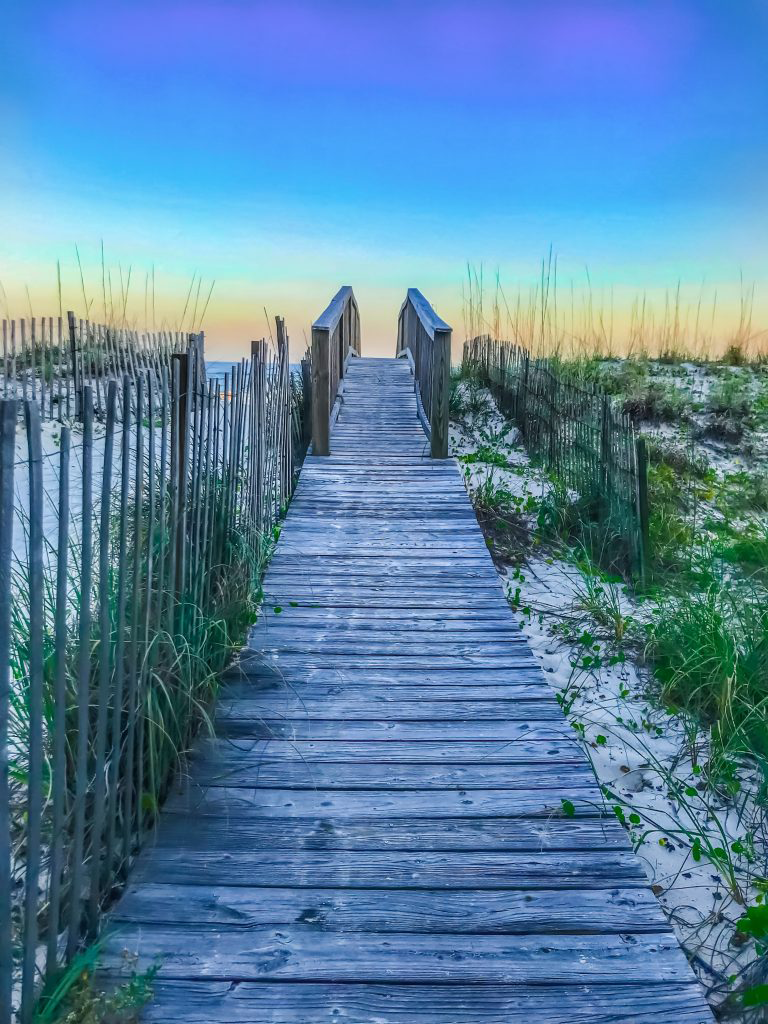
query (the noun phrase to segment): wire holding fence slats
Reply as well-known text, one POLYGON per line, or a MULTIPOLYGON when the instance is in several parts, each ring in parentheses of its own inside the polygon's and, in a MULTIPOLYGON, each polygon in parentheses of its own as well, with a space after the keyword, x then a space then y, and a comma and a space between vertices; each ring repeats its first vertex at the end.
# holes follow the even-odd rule
POLYGON ((649 555, 648 546, 647 467, 644 442, 636 436, 630 417, 616 407, 608 396, 594 388, 589 388, 560 376, 546 358, 532 358, 527 349, 482 335, 464 343, 463 366, 491 389, 502 412, 516 424, 529 453, 543 464, 558 482, 577 495, 587 519, 599 527, 599 557, 645 580, 649 555))
MULTIPOLYGON (((26 401, 19 401, 9 381, 0 398, 0 1024, 29 1023, 78 951, 97 936, 105 908, 121 886, 168 790, 180 759, 207 713, 219 675, 252 622, 262 573, 307 447, 308 365, 300 376, 291 373, 284 325, 279 321, 275 353, 263 341, 221 381, 207 379, 198 340, 179 353, 172 339, 142 353, 106 333, 97 337, 104 358, 80 350, 71 395, 78 395, 79 424, 48 423, 56 378, 39 374, 53 346, 41 344, 39 330, 24 331, 26 401)), ((15 329, 5 328, 3 358, 10 364, 15 329)))

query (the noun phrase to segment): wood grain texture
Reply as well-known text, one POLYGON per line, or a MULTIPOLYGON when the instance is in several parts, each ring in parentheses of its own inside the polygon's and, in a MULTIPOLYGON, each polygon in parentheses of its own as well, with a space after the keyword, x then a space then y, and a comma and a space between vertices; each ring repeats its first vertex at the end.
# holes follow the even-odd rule
POLYGON ((144 923, 137 925, 124 924, 117 935, 105 938, 105 958, 127 951, 135 956, 138 969, 145 970, 161 956, 163 977, 262 980, 381 982, 395 977, 402 982, 474 981, 479 982, 581 984, 588 981, 608 983, 621 976, 625 982, 657 983, 688 981, 691 973, 671 932, 660 934, 635 933, 588 935, 505 935, 438 933, 360 933, 328 932, 298 925, 258 929, 212 928, 185 923, 179 927, 144 923))
POLYGON ((147 1021, 219 1024, 567 1024, 705 1024, 713 1018, 611 809, 604 806, 587 760, 516 624, 454 463, 433 460, 419 420, 409 361, 355 358, 346 365, 343 396, 325 456, 309 455, 266 579, 262 612, 240 657, 223 675, 214 737, 200 741, 167 804, 153 844, 140 855, 126 894, 115 908, 103 958, 107 979, 120 977, 127 950, 140 966, 163 963, 147 1021))
POLYGON ((456 984, 434 985, 291 983, 165 980, 161 975, 154 985, 155 998, 144 1013, 147 1024, 255 1024, 372 1024, 504 1024, 656 1024, 673 1021, 677 1024, 711 1024, 712 1017, 703 1005, 697 982, 667 983, 660 985, 585 982, 576 986, 555 985, 540 987, 533 985, 456 984))

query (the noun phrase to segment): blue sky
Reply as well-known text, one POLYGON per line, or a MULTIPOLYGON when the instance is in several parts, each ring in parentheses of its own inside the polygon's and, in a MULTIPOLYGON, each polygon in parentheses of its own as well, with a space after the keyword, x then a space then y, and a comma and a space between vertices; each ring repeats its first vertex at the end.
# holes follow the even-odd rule
POLYGON ((707 283, 729 297, 740 275, 768 287, 768 73, 768 11, 763 4, 675 0, 661 2, 382 3, 143 3, 49 2, 6 10, 0 52, 4 72, 0 95, 0 275, 12 313, 36 312, 55 310, 55 259, 62 260, 66 304, 84 305, 73 247, 78 245, 86 272, 86 297, 99 311, 101 241, 111 268, 132 266, 131 309, 142 320, 146 273, 155 265, 158 306, 168 323, 179 318, 192 273, 217 281, 204 326, 218 353, 232 354, 265 329, 263 308, 284 314, 296 340, 341 282, 356 286, 368 348, 389 352, 397 309, 407 286, 417 284, 460 330, 461 282, 467 261, 500 271, 508 289, 532 281, 550 244, 560 254, 561 277, 583 282, 585 265, 600 287, 631 291, 707 283))

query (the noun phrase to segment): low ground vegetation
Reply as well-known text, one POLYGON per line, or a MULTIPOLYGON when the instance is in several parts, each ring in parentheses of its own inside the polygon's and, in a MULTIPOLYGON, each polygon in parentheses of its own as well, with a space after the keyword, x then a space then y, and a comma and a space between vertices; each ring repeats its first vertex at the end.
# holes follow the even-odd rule
POLYGON ((493 398, 468 369, 455 371, 451 394, 452 444, 511 603, 559 701, 590 757, 608 808, 619 817, 647 868, 650 880, 721 1020, 758 1022, 768 1019, 768 828, 768 367, 749 364, 735 351, 720 365, 641 359, 560 362, 558 369, 607 391, 631 416, 648 443, 651 571, 644 587, 599 568, 600 558, 591 537, 589 504, 526 455, 515 426, 501 417, 493 398))

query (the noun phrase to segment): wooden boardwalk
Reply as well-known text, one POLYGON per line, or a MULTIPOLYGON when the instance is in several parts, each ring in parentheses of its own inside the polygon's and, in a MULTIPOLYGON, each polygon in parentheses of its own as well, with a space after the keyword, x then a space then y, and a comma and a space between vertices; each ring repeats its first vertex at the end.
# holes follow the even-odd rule
POLYGON ((230 672, 217 711, 216 738, 201 744, 182 790, 167 803, 154 845, 143 853, 126 894, 111 917, 117 930, 106 946, 107 967, 116 967, 125 949, 137 953, 140 966, 163 961, 146 1019, 152 1022, 287 1024, 500 1024, 594 1022, 697 1024, 712 1020, 699 988, 615 819, 599 815, 600 798, 590 768, 513 619, 454 462, 430 460, 406 361, 359 359, 351 362, 329 458, 308 457, 265 583, 266 607, 236 671, 230 672), (563 798, 576 806, 574 818, 562 814, 563 798))

